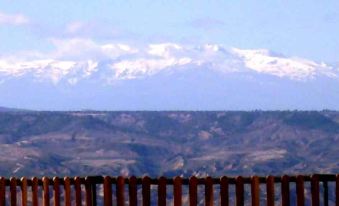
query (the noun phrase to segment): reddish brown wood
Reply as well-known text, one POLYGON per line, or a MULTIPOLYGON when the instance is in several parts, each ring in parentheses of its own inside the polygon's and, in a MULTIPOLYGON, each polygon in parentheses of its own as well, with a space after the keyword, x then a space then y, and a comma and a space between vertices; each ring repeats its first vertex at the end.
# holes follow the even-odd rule
POLYGON ((65 201, 64 199, 65 203, 65 206, 71 206, 71 194, 70 179, 69 177, 64 177, 64 185, 65 199, 64 197, 65 201))
POLYGON ((151 180, 148 176, 144 176, 146 177, 143 177, 142 182, 142 205, 145 206, 149 206, 151 205, 150 188, 151 180))
POLYGON ((82 205, 82 201, 81 186, 81 181, 79 177, 75 177, 74 180, 75 197, 75 204, 76 206, 80 206, 82 205))
POLYGON ((260 187, 259 189, 259 177, 257 176, 253 176, 251 179, 251 192, 252 202, 252 206, 259 206, 259 200, 260 196, 259 191, 260 187))
POLYGON ((43 186, 43 206, 49 206, 50 204, 49 189, 49 178, 45 177, 42 178, 43 186))
POLYGON ((298 175, 296 180, 296 184, 297 200, 297 206, 304 206, 305 202, 304 193, 304 180, 303 176, 299 175, 298 175))
POLYGON ((37 177, 33 177, 32 180, 32 205, 34 206, 38 206, 39 202, 38 204, 38 179, 37 177))
POLYGON ((103 185, 104 189, 104 206, 112 206, 112 181, 111 177, 107 176, 105 178, 104 176, 104 181, 103 185))
POLYGON ((198 202, 197 187, 198 183, 198 179, 194 176, 192 176, 189 180, 189 206, 197 206, 198 202))
POLYGON ((158 206, 166 206, 166 197, 167 193, 166 185, 167 179, 165 177, 161 177, 159 178, 158 189, 158 206))
POLYGON ((282 206, 289 206, 290 204, 290 196, 289 192, 290 194, 289 183, 289 176, 285 175, 282 177, 281 188, 282 202, 282 206))
POLYGON ((242 176, 238 176, 236 179, 236 206, 243 206, 244 204, 244 181, 242 176))
POLYGON ((182 178, 178 176, 174 178, 173 187, 174 202, 174 206, 181 206, 182 204, 182 178))
POLYGON ((125 182, 124 177, 119 176, 117 179, 116 189, 117 201, 117 206, 123 206, 124 204, 124 192, 125 182))
POLYGON ((27 179, 26 177, 22 177, 21 180, 21 198, 22 206, 27 206, 27 179))
POLYGON ((60 179, 58 177, 54 177, 53 180, 53 192, 54 206, 60 206, 60 179))
POLYGON ((16 178, 15 177, 11 177, 10 180, 10 198, 11 206, 16 206, 17 204, 17 191, 16 186, 17 186, 16 182, 16 178))
POLYGON ((132 206, 137 206, 137 178, 134 176, 133 176, 129 178, 129 205, 132 206))
POLYGON ((87 178, 86 176, 85 181, 85 186, 86 206, 92 206, 92 191, 91 182, 88 176, 87 178))
POLYGON ((210 177, 206 177, 205 182, 205 206, 212 206, 214 205, 214 201, 213 186, 213 179, 210 177))
POLYGON ((225 176, 224 176, 220 178, 220 205, 223 206, 229 206, 229 187, 228 178, 225 176))
POLYGON ((0 206, 5 206, 6 204, 6 190, 5 179, 6 178, 2 177, 0 179, 0 206))
POLYGON ((274 178, 273 176, 269 176, 266 178, 266 182, 267 198, 267 206, 274 206, 275 202, 275 191, 274 193, 275 188, 273 187, 275 187, 274 178))
POLYGON ((319 183, 319 179, 318 175, 313 175, 311 178, 311 188, 312 202, 312 206, 320 206, 320 196, 319 183))
POLYGON ((336 177, 336 206, 339 206, 339 174, 337 174, 336 177))

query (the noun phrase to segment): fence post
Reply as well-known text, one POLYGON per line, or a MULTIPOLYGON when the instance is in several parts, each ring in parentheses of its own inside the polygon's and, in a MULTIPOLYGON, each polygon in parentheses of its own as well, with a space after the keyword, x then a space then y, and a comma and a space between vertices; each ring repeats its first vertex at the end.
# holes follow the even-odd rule
POLYGON ((5 181, 6 181, 4 177, 1 177, 0 180, 0 206, 5 206, 6 204, 6 186, 5 181))
POLYGON ((54 177, 53 180, 53 190, 54 202, 54 206, 60 206, 60 179, 58 177, 54 177))
POLYGON ((91 178, 87 177, 85 179, 85 187, 86 195, 85 193, 86 199, 86 206, 96 206, 94 205, 93 204, 93 200, 92 202, 93 197, 92 190, 93 189, 91 184, 90 179, 91 178))
POLYGON ((236 206, 243 206, 244 204, 244 181, 242 176, 238 176, 236 179, 236 206))
POLYGON ((116 187, 117 205, 118 206, 124 206, 124 192, 125 182, 124 177, 120 176, 117 179, 116 187))
POLYGON ((266 183, 267 199, 267 206, 274 206, 275 202, 275 191, 274 193, 275 187, 275 183, 274 176, 268 176, 266 179, 266 183))
POLYGON ((64 200, 65 198, 64 202, 65 200, 65 206, 71 206, 71 193, 70 182, 70 178, 66 176, 64 179, 64 187, 65 195, 64 200))
POLYGON ((105 177, 104 178, 104 184, 103 182, 104 186, 104 206, 112 206, 112 184, 111 177, 107 176, 105 177))
POLYGON ((16 186, 17 186, 16 182, 16 178, 15 177, 11 177, 10 180, 10 198, 11 206, 16 206, 17 204, 17 196, 16 198, 17 193, 16 186))
POLYGON ((297 200, 297 206, 304 206, 305 201, 304 200, 304 179, 302 175, 298 175, 296 179, 296 184, 297 200))
POLYGON ((161 206, 166 206, 166 196, 167 190, 166 192, 167 188, 166 187, 167 181, 166 177, 161 177, 159 178, 158 189, 158 205, 161 206))
POLYGON ((75 177, 74 180, 75 197, 75 205, 77 206, 81 206, 82 204, 82 199, 81 195, 82 197, 81 190, 81 181, 79 177, 75 177))
POLYGON ((132 206, 137 206, 137 178, 134 176, 133 176, 129 178, 129 205, 132 206))
POLYGON ((48 206, 50 205, 49 190, 49 179, 48 177, 44 177, 42 178, 43 186, 43 206, 48 206))
POLYGON ((178 176, 174 178, 173 186, 174 202, 174 206, 181 206, 182 204, 182 178, 178 176))
POLYGON ((27 181, 26 177, 22 177, 21 180, 21 196, 22 206, 27 206, 27 181))
POLYGON ((289 176, 285 175, 284 175, 281 180, 281 188, 282 202, 282 206, 289 206, 290 204, 290 193, 289 180, 289 176))
POLYGON ((228 206, 229 204, 229 191, 228 186, 229 188, 228 182, 228 178, 225 176, 224 176, 220 178, 220 205, 223 206, 228 206))
POLYGON ((257 176, 253 176, 251 179, 251 190, 252 202, 252 206, 259 206, 259 199, 260 201, 259 192, 259 178, 257 176))
POLYGON ((194 176, 192 176, 189 180, 189 206, 197 206, 198 201, 197 194, 197 189, 198 179, 194 176))
POLYGON ((150 193, 150 185, 151 181, 149 177, 148 176, 144 176, 146 177, 143 177, 142 182, 142 205, 145 206, 150 206, 151 204, 150 198, 151 200, 150 193))
POLYGON ((213 186, 213 179, 210 177, 206 177, 205 182, 205 206, 212 206, 214 205, 214 201, 213 186))
POLYGON ((320 204, 320 200, 319 195, 320 197, 319 184, 319 176, 317 175, 312 175, 311 180, 311 188, 312 202, 312 206, 319 206, 320 204))
POLYGON ((336 206, 339 206, 339 174, 337 174, 336 177, 336 206))

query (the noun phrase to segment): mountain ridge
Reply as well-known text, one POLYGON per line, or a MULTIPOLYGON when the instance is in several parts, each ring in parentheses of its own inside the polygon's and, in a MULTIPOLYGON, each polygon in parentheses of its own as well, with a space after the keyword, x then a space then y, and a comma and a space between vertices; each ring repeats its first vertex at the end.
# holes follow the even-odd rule
POLYGON ((39 176, 70 175, 74 176, 83 175, 149 175, 154 176, 197 175, 201 176, 208 175, 218 176, 225 175, 253 175, 310 173, 336 173, 339 168, 338 162, 339 128, 339 113, 332 111, 312 111, 300 112, 292 111, 270 112, 257 111, 251 112, 111 112, 88 112, 26 112, 22 113, 4 112, 0 114, 0 163, 8 166, 0 168, 1 174, 7 176, 39 176))
POLYGON ((248 50, 232 48, 228 49, 220 45, 212 45, 193 46, 170 43, 148 45, 140 47, 118 44, 99 44, 81 39, 59 41, 58 50, 53 53, 49 53, 17 58, 0 56, 0 105, 37 110, 78 110, 84 108, 96 110, 253 110, 257 109, 266 110, 321 110, 326 109, 339 110, 339 75, 339 71, 336 67, 320 62, 294 57, 288 57, 265 50, 248 50))

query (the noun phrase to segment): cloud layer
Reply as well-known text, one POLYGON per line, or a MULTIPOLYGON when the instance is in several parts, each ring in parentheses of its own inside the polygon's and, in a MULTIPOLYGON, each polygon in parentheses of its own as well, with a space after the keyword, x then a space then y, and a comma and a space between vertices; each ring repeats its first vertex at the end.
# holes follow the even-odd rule
POLYGON ((29 23, 29 19, 25 16, 21 14, 9 14, 1 12, 0 13, 0 26, 1 24, 8 25, 23 25, 29 23))

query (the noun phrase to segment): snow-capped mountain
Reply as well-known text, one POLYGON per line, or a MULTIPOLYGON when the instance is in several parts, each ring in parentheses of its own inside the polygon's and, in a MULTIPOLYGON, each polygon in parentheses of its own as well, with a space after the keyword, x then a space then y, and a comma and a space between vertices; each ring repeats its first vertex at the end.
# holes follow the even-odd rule
POLYGON ((226 48, 220 45, 210 45, 194 46, 169 43, 140 46, 134 46, 123 44, 98 44, 90 40, 76 39, 66 40, 53 40, 56 50, 47 53, 27 52, 10 56, 0 56, 0 105, 38 109, 80 109, 163 110, 229 110, 252 109, 339 109, 339 70, 331 65, 306 59, 294 57, 287 57, 264 49, 254 50, 246 50, 234 48, 226 48))

